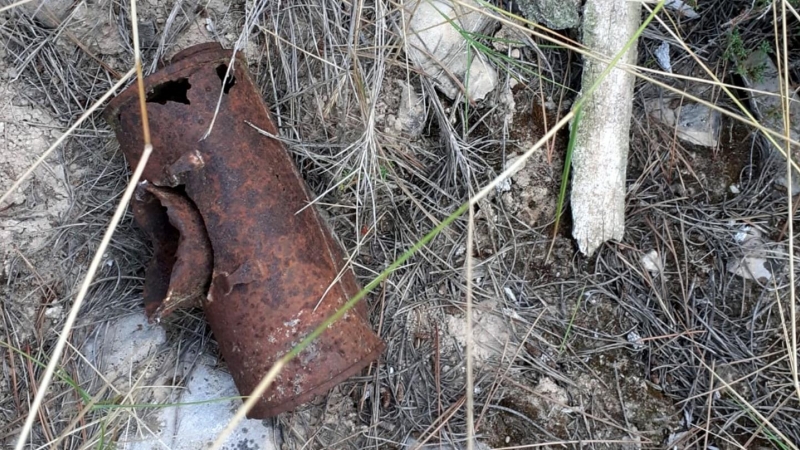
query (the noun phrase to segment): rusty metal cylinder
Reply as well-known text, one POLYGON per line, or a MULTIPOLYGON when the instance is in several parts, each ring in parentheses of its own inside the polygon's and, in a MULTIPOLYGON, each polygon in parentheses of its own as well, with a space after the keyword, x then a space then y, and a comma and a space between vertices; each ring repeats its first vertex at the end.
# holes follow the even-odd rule
MULTIPOLYGON (((154 149, 133 202, 134 216, 153 241, 156 252, 146 274, 145 297, 149 317, 159 319, 174 309, 197 301, 201 305, 241 395, 248 395, 274 363, 359 291, 353 272, 345 266, 342 252, 314 207, 307 207, 310 200, 305 184, 283 144, 258 130, 276 136, 278 132, 241 56, 237 55, 231 68, 232 52, 214 44, 200 44, 177 55, 169 65, 145 79, 148 115, 154 149)), ((323 394, 343 380, 358 373, 379 355, 385 345, 369 326, 363 302, 330 327, 286 367, 247 417, 270 418, 323 394)), ((132 86, 113 99, 105 113, 132 168, 137 164, 144 146, 136 86, 132 86)))

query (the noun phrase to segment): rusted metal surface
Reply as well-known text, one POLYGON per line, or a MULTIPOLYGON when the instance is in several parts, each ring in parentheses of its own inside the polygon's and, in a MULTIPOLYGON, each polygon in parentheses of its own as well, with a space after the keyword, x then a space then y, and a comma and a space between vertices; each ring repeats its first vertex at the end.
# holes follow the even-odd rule
MULTIPOLYGON (((258 91, 253 85, 244 60, 238 55, 230 76, 222 85, 232 54, 215 44, 202 44, 177 55, 173 63, 145 80, 154 151, 145 169, 144 179, 158 187, 178 187, 199 212, 212 248, 213 270, 207 296, 202 301, 209 323, 240 392, 247 396, 275 362, 359 290, 352 270, 345 270, 341 250, 314 208, 297 213, 310 201, 305 184, 283 144, 260 133, 247 122, 276 136, 278 132, 258 91), (215 112, 222 88, 224 92, 212 132, 204 139, 215 112)), ((271 417, 324 394, 336 384, 357 373, 377 357, 385 346, 369 327, 363 302, 334 324, 285 368, 248 417, 255 418, 271 417)), ((131 166, 136 166, 143 146, 135 85, 116 97, 106 110, 106 118, 112 125, 131 166)), ((176 214, 168 218, 183 240, 174 253, 181 259, 179 249, 187 240, 193 242, 199 234, 182 234, 185 229, 171 221, 184 221, 176 214)), ((155 235, 155 240, 175 238, 167 232, 155 235)), ((170 265, 170 258, 156 255, 165 259, 156 266, 170 265)), ((157 197, 169 213, 171 203, 157 197)), ((163 210, 154 223, 164 223, 163 210)), ((173 250, 166 244, 165 254, 173 250)))
POLYGON ((168 188, 160 188, 146 181, 138 185, 132 205, 134 217, 138 225, 148 233, 154 246, 154 257, 146 271, 144 293, 145 312, 150 321, 158 321, 178 308, 195 306, 199 306, 208 289, 212 272, 212 259, 211 246, 201 216, 195 207, 185 196, 168 188))

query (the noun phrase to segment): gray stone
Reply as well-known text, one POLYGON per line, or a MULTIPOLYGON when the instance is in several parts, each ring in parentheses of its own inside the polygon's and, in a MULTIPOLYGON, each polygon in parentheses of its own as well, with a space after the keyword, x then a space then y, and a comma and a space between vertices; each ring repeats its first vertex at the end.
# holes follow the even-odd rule
MULTIPOLYGON (((739 70, 744 73, 743 79, 746 86, 753 90, 750 94, 750 105, 761 125, 785 136, 784 121, 784 114, 781 95, 780 80, 777 68, 768 54, 758 51, 752 53, 739 70)), ((796 91, 791 94, 789 117, 793 119, 789 121, 789 134, 792 140, 796 141, 800 140, 800 114, 800 98, 796 91)), ((796 169, 793 174, 791 191, 795 193, 800 192, 800 173, 796 169)), ((800 161, 800 147, 792 145, 791 150, 792 159, 796 162, 800 161)), ((772 138, 785 150, 785 141, 773 134, 772 138)), ((767 141, 770 149, 774 152, 783 155, 771 142, 767 141)), ((786 178, 780 178, 777 182, 786 188, 786 178)))
POLYGON ((471 100, 480 101, 490 92, 494 90, 498 81, 497 73, 482 53, 476 50, 468 51, 469 44, 462 33, 482 33, 494 20, 488 15, 464 6, 465 1, 473 7, 480 6, 471 0, 462 0, 458 3, 452 3, 448 0, 409 0, 404 5, 406 32, 406 51, 412 60, 434 83, 447 97, 454 99, 463 86, 471 100))
POLYGON ((727 271, 744 279, 754 280, 764 286, 773 279, 774 273, 780 269, 780 265, 773 257, 784 253, 784 249, 771 249, 769 244, 763 236, 761 231, 746 224, 737 231, 734 236, 734 241, 739 244, 740 256, 729 260, 726 266, 727 271))
POLYGON ((681 0, 667 0, 665 3, 665 7, 676 11, 686 19, 696 19, 700 17, 689 4, 686 3, 681 0))
POLYGON ((663 41, 656 49, 654 52, 657 61, 664 71, 668 73, 672 73, 672 69, 670 55, 669 51, 670 49, 669 43, 667 41, 663 41))
POLYGON ((69 13, 73 4, 73 0, 35 0, 20 6, 27 14, 31 15, 47 28, 57 28, 69 13))
POLYGON ((682 103, 677 98, 673 101, 663 98, 656 98, 646 101, 645 107, 650 116, 670 127, 676 128, 676 134, 679 139, 692 144, 708 147, 716 147, 719 140, 721 125, 721 113, 705 105, 686 101, 682 103))
POLYGON ((518 0, 518 5, 525 17, 532 21, 543 24, 549 28, 555 30, 559 30, 573 28, 577 28, 580 24, 580 0, 518 0))
POLYGON ((413 85, 407 83, 403 80, 397 80, 396 83, 401 86, 402 90, 399 107, 394 121, 392 125, 394 130, 401 133, 406 133, 413 137, 418 137, 422 132, 424 128, 426 119, 426 114, 424 102, 422 98, 416 90, 413 85))

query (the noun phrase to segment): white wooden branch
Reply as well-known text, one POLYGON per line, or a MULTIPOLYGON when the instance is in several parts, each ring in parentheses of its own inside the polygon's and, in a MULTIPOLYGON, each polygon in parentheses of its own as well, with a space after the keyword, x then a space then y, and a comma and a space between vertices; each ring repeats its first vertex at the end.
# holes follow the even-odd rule
MULTIPOLYGON (((589 256, 603 243, 610 239, 621 240, 624 232, 625 184, 634 81, 635 76, 615 67, 583 105, 583 117, 577 125, 575 146, 572 159, 573 173, 571 204, 573 219, 572 235, 577 240, 581 252, 589 256)), ((583 42, 593 54, 602 56, 609 61, 622 50, 639 26, 641 6, 639 2, 623 0, 587 0, 584 10, 583 42)), ((585 91, 595 82, 608 65, 590 57, 584 57, 582 86, 585 91)), ((620 59, 619 64, 634 64, 636 60, 636 44, 620 59)))

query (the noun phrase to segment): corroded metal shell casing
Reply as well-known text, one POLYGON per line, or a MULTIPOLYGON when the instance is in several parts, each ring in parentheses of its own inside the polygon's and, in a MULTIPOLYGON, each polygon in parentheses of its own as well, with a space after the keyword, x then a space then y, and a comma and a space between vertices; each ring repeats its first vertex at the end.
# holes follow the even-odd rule
MULTIPOLYGON (((229 70, 232 53, 216 44, 200 44, 177 55, 171 64, 146 79, 147 105, 154 151, 143 173, 147 184, 134 199, 134 214, 155 242, 157 260, 148 269, 145 291, 152 297, 171 292, 182 302, 193 296, 201 285, 209 288, 201 303, 241 395, 248 395, 280 356, 284 355, 359 290, 353 272, 345 267, 342 252, 310 201, 304 182, 283 144, 257 130, 276 136, 278 132, 241 55, 229 70), (210 250, 203 250, 204 242, 210 242, 210 250)), ((385 345, 369 327, 363 302, 330 327, 285 368, 248 417, 267 418, 297 407, 360 371, 378 356, 385 345)), ((138 163, 143 147, 137 91, 135 84, 112 100, 105 113, 132 168, 138 163)), ((159 305, 150 297, 148 314, 157 318, 182 305, 159 305)))

